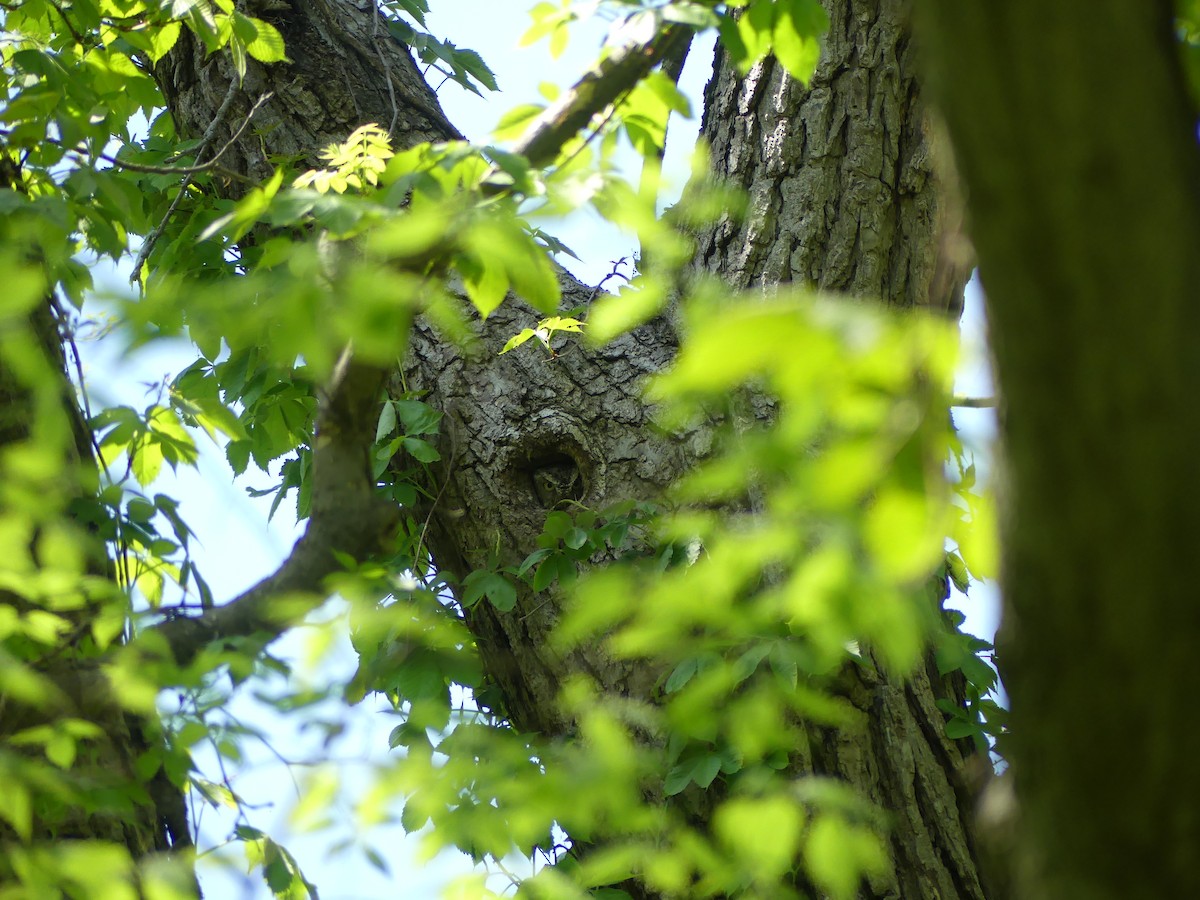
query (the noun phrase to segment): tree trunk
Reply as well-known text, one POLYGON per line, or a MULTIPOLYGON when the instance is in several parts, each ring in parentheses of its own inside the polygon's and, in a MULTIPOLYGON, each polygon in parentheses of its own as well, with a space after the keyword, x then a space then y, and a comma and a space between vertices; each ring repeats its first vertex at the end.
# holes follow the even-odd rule
MULTIPOLYGON (((901 2, 830 1, 833 26, 818 74, 809 90, 789 79, 769 60, 740 80, 719 55, 704 128, 714 147, 716 174, 743 184, 751 194, 751 214, 744 228, 728 221, 701 238, 699 263, 740 287, 798 280, 895 304, 958 311, 964 272, 938 278, 938 243, 945 228, 901 2)), ((480 323, 478 351, 466 351, 445 340, 427 323, 417 323, 404 379, 444 412, 441 470, 428 534, 437 566, 461 576, 476 568, 517 564, 534 548, 549 509, 560 499, 576 499, 596 509, 622 499, 655 500, 713 446, 711 425, 674 439, 651 427, 651 411, 639 395, 642 380, 672 363, 679 342, 671 322, 660 318, 596 351, 578 347, 550 362, 534 353, 496 354, 507 338, 536 321, 536 313, 511 301, 480 323), (562 498, 543 487, 553 479, 573 485, 562 498)), ((870 725, 860 733, 811 727, 807 752, 799 752, 797 770, 837 776, 895 815, 890 844, 894 874, 864 887, 862 897, 983 898, 973 847, 970 802, 961 786, 962 751, 947 738, 934 700, 947 692, 931 661, 906 681, 863 675, 851 691, 870 725)), ((265 68, 252 65, 240 103, 243 111, 266 89, 275 93, 255 118, 260 134, 241 140, 234 160, 256 179, 267 174, 259 142, 273 152, 307 154, 365 122, 394 123, 397 145, 455 136, 404 50, 376 26, 371 4, 292 1, 258 13, 283 31, 292 62, 265 68)), ((554 739, 573 729, 558 703, 560 686, 574 673, 587 674, 603 692, 650 701, 662 672, 610 656, 598 644, 556 655, 546 639, 560 616, 558 597, 523 593, 510 613, 480 602, 465 614, 489 675, 515 728, 554 739)), ((182 41, 158 73, 181 136, 198 136, 211 121, 232 78, 226 59, 209 60, 182 41)), ((592 291, 564 276, 564 306, 586 303, 592 291)))
MULTIPOLYGON (((9 675, 0 694, 0 776, 8 796, 7 810, 20 808, 17 798, 24 796, 29 820, 22 823, 0 820, 0 887, 14 881, 14 867, 24 864, 29 875, 53 866, 53 854, 61 842, 82 839, 110 842, 126 849, 132 859, 191 845, 182 795, 161 770, 147 772, 138 760, 162 740, 153 724, 131 713, 117 700, 90 644, 96 612, 118 592, 111 563, 99 538, 81 526, 62 536, 78 555, 75 568, 65 546, 43 541, 44 530, 61 529, 67 505, 95 497, 98 476, 89 430, 66 369, 59 308, 51 290, 44 291, 26 315, 7 309, 0 330, 0 452, 6 521, 28 529, 27 560, 6 559, 10 571, 45 569, 47 579, 28 578, 28 590, 0 588, 0 604, 23 617, 57 617, 63 629, 61 642, 48 650, 28 641, 21 660, 4 653, 4 669, 26 668, 25 681, 9 675), (79 741, 64 772, 48 763, 49 751, 39 743, 9 742, 24 731, 59 724, 69 718, 94 728, 79 741), (9 688, 14 687, 37 680, 31 694, 9 688), (31 867, 27 861, 43 853, 52 854, 31 867)), ((0 224, 0 245, 29 256, 6 260, 41 276, 42 265, 17 219, 0 224)), ((0 167, 0 188, 21 189, 19 173, 5 152, 0 167)))
POLYGON ((1013 707, 1011 755, 1018 803, 1021 897, 1057 899, 1200 896, 1200 812, 1200 770, 1194 762, 1195 708, 1200 676, 1194 657, 1200 619, 1194 572, 1184 561, 1195 557, 1200 481, 1192 475, 1200 450, 1197 253, 1200 242, 1200 169, 1194 101, 1180 63, 1172 2, 1042 3, 1024 0, 991 5, 940 0, 923 5, 930 68, 969 194, 1004 411, 1000 421, 1008 471, 1003 540, 1004 627, 1000 646, 1013 707))
POLYGON ((789 282, 807 283, 824 290, 881 300, 896 308, 924 307, 958 317, 970 264, 957 231, 958 206, 937 181, 948 170, 948 160, 938 159, 917 81, 904 0, 883 3, 846 0, 827 4, 831 22, 819 66, 808 89, 788 76, 771 57, 742 79, 719 52, 716 75, 707 87, 703 134, 711 143, 715 170, 746 190, 751 202, 744 226, 724 222, 701 241, 699 261, 738 288, 789 282))

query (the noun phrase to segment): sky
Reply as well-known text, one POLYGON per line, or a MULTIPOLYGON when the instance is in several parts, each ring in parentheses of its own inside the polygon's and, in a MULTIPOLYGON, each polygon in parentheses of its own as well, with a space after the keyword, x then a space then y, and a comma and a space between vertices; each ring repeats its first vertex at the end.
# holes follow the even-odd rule
MULTIPOLYGON (((354 823, 353 801, 369 784, 375 767, 388 766, 387 734, 399 722, 386 705, 369 698, 347 715, 339 702, 315 708, 308 715, 282 718, 243 687, 229 707, 235 718, 270 734, 269 743, 247 742, 245 763, 229 774, 233 785, 250 806, 249 823, 271 834, 299 858, 306 875, 320 887, 322 900, 380 900, 399 896, 421 900, 437 898, 450 880, 472 869, 467 857, 445 852, 430 862, 419 857, 419 838, 406 837, 397 825, 359 832, 354 823), (302 793, 334 771, 341 782, 331 811, 336 826, 307 834, 288 815, 302 793), (325 755, 320 728, 292 719, 339 721, 345 732, 331 744, 333 767, 307 765, 325 755), (380 872, 365 861, 363 846, 373 847, 386 859, 390 872, 380 872), (340 840, 346 843, 341 852, 329 853, 340 840)), ((438 93, 450 119, 474 141, 484 142, 503 111, 521 103, 542 101, 537 89, 540 82, 570 84, 594 58, 608 25, 597 19, 576 28, 571 45, 559 60, 551 59, 545 43, 519 50, 518 41, 528 24, 527 0, 432 0, 428 26, 433 35, 479 51, 496 73, 502 93, 479 98, 448 82, 438 93)), ((300 533, 284 502, 273 522, 265 523, 270 500, 247 498, 244 488, 270 485, 260 473, 233 485, 222 452, 211 443, 203 450, 198 471, 164 476, 153 488, 181 500, 183 515, 200 538, 195 558, 218 599, 232 597, 276 568, 300 533)), ((111 342, 85 341, 81 346, 93 409, 120 402, 140 408, 153 401, 155 387, 195 359, 187 344, 156 344, 126 358, 111 342)), ((633 252, 635 239, 615 232, 597 214, 584 212, 552 231, 584 260, 562 260, 584 283, 596 283, 611 269, 612 261, 633 252)), ((344 628, 328 650, 313 664, 306 663, 320 629, 302 627, 273 645, 273 653, 297 663, 297 676, 318 687, 347 679, 356 666, 344 628)), ((986 361, 983 313, 977 285, 972 285, 963 322, 965 364, 958 382, 959 393, 986 397, 992 390, 986 361)), ((200 872, 205 896, 247 900, 271 897, 258 872, 247 876, 239 847, 226 865, 216 853, 201 861, 200 872)), ((695 47, 680 84, 698 113, 711 59, 711 42, 695 47)), ((666 170, 682 179, 699 120, 672 122, 666 170)), ((996 627, 995 593, 986 587, 978 596, 958 601, 969 614, 969 630, 989 638, 996 627)), ((965 439, 984 453, 995 420, 991 410, 965 410, 955 413, 965 439)), ((202 847, 223 841, 235 823, 227 813, 205 807, 200 821, 202 847)), ((196 761, 211 780, 220 781, 214 753, 201 746, 195 752, 196 761)), ((117 292, 128 290, 120 272, 97 272, 100 287, 117 292)), ((322 614, 334 620, 341 613, 335 601, 322 614)))

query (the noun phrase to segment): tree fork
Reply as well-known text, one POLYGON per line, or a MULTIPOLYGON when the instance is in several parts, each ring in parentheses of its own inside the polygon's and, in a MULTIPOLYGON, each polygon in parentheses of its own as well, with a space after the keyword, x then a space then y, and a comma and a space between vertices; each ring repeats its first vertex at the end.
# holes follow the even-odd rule
MULTIPOLYGON (((960 308, 963 272, 948 279, 946 292, 930 296, 945 222, 909 48, 904 3, 829 0, 833 26, 822 62, 809 90, 787 79, 768 59, 740 80, 721 57, 709 92, 705 129, 715 149, 716 174, 745 185, 753 205, 745 228, 728 221, 701 238, 698 264, 742 287, 791 281, 955 312, 960 308)), ((430 546, 440 568, 462 574, 488 564, 479 548, 499 548, 500 564, 516 564, 533 548, 547 513, 529 470, 543 462, 576 465, 585 491, 582 501, 596 508, 625 498, 654 499, 704 455, 711 442, 702 425, 684 441, 665 439, 650 428, 652 412, 639 396, 643 378, 671 365, 678 339, 670 323, 659 318, 597 350, 579 350, 548 363, 532 354, 495 354, 507 338, 529 324, 534 314, 520 302, 508 302, 480 324, 476 352, 443 341, 427 322, 416 323, 404 378, 444 411, 446 461, 430 523, 430 546)), ((229 148, 222 162, 247 180, 262 180, 271 170, 262 150, 316 161, 316 151, 366 122, 392 123, 396 145, 458 138, 403 47, 388 37, 372 4, 279 1, 260 14, 283 31, 291 61, 265 68, 252 62, 230 122, 267 90, 274 94, 255 115, 262 124, 229 148)), ((864 888, 864 897, 984 898, 974 855, 970 801, 962 787, 963 753, 946 735, 934 703, 946 690, 930 665, 902 683, 879 677, 856 686, 870 726, 859 734, 811 728, 810 752, 798 759, 797 773, 833 774, 892 812, 892 875, 864 888)), ((662 674, 589 646, 561 658, 546 641, 559 616, 559 598, 525 592, 508 614, 481 602, 466 613, 489 675, 501 691, 514 726, 554 739, 572 727, 557 705, 560 685, 574 673, 586 673, 605 691, 650 700, 662 674)), ((198 136, 209 125, 234 75, 226 58, 208 59, 186 34, 156 72, 181 136, 198 136)), ((586 302, 592 291, 564 275, 564 303, 586 302)), ((224 186, 230 196, 240 192, 240 179, 224 186)))

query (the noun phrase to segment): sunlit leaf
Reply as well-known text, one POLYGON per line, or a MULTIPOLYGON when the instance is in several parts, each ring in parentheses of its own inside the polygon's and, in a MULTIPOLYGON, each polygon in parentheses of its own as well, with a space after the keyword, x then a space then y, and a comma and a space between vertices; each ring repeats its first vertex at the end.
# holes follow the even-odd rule
POLYGON ((820 53, 820 39, 828 28, 829 23, 828 16, 819 0, 782 0, 778 5, 771 36, 773 53, 793 77, 807 85, 815 69, 820 53))
POLYGON ((796 804, 785 797, 774 797, 760 800, 740 799, 730 800, 719 807, 714 818, 714 829, 719 838, 733 853, 736 860, 756 877, 767 881, 772 880, 791 867, 798 847, 804 817, 796 804))

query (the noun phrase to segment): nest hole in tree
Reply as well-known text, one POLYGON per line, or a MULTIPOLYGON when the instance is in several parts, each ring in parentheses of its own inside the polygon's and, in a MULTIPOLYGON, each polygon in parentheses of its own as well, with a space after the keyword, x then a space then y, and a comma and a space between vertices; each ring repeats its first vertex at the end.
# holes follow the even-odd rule
POLYGON ((522 466, 533 494, 543 508, 552 509, 565 502, 582 500, 588 490, 585 475, 575 456, 560 449, 546 449, 530 454, 527 462, 522 466))

